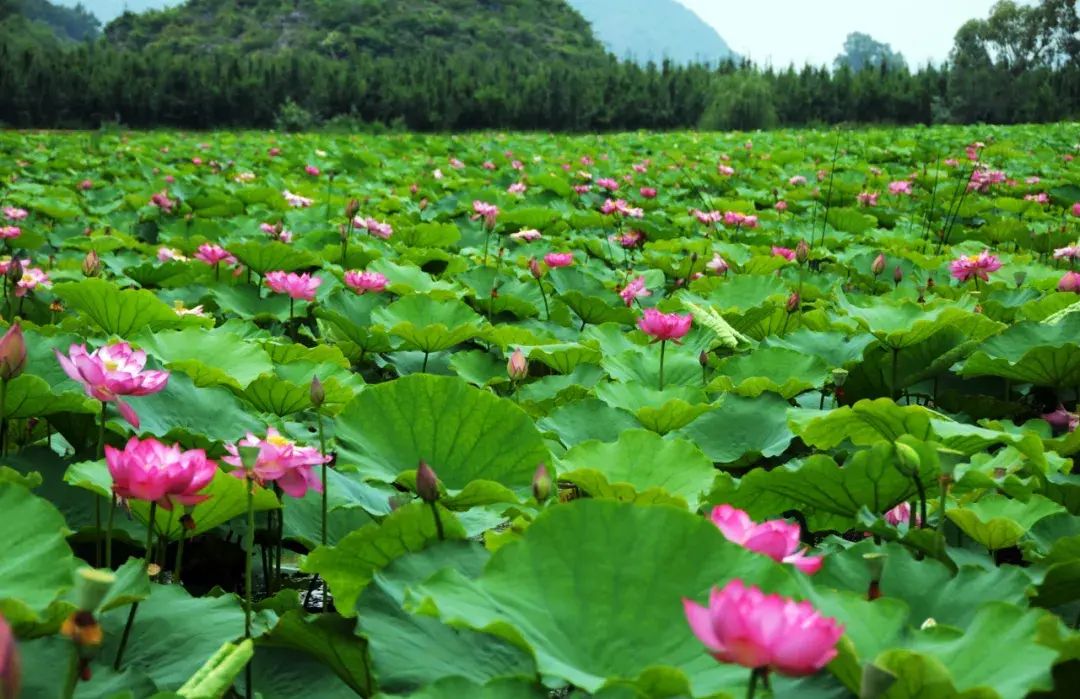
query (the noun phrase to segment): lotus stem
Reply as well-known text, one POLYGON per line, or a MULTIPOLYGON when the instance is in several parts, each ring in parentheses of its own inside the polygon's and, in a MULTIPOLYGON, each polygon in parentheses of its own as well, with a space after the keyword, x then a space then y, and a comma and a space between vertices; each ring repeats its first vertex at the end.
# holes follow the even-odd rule
POLYGON ((425 350, 424 353, 424 357, 422 367, 422 373, 426 373, 428 364, 429 355, 429 351, 425 350))
MULTIPOLYGON (((121 638, 113 666, 116 671, 120 671, 124 654, 139 605, 138 600, 132 604, 121 638)), ((147 534, 145 547, 144 570, 148 570, 152 553, 154 528, 157 506, 156 502, 151 502, 147 524, 147 534)))
POLYGON ((543 286, 541 279, 537 276, 536 280, 543 299, 545 314, 545 320, 550 320, 550 312, 546 292, 543 286))
POLYGON ((938 515, 939 517, 937 527, 938 531, 944 536, 944 531, 946 519, 945 515, 947 504, 948 491, 951 478, 946 475, 942 475, 939 479, 940 492, 939 509, 938 515))
MULTIPOLYGON (((101 528, 101 496, 93 494, 95 501, 95 566, 100 568, 102 560, 102 542, 100 534, 101 528)), ((106 401, 100 401, 100 406, 97 443, 95 452, 96 459, 100 460, 104 458, 106 410, 106 401)), ((111 563, 111 512, 110 515, 110 525, 105 534, 106 566, 109 567, 111 563)), ((112 507, 115 507, 115 496, 112 496, 112 507)))
MULTIPOLYGON (((329 489, 328 476, 328 464, 325 460, 322 464, 321 473, 323 485, 321 516, 321 545, 326 546, 328 542, 328 531, 327 527, 328 515, 328 493, 329 489)), ((320 452, 325 459, 326 455, 326 447, 323 422, 321 414, 317 413, 318 423, 318 429, 320 445, 320 452)), ((327 611, 328 605, 328 588, 325 578, 322 583, 322 611, 327 611)))
POLYGON ((442 541, 445 540, 445 535, 443 526, 436 501, 433 501, 429 503, 432 512, 437 534, 438 540, 442 541))
MULTIPOLYGON (((245 535, 245 639, 252 639, 252 557, 254 545, 255 518, 254 513, 254 483, 249 469, 245 480, 247 488, 247 527, 245 535)), ((252 699, 253 693, 251 663, 249 662, 245 668, 245 699, 252 699)))
POLYGON ((662 393, 664 389, 664 365, 666 346, 666 340, 662 340, 660 348, 659 384, 659 389, 662 393))
POLYGON ((7 437, 8 429, 6 415, 6 401, 7 381, 0 379, 0 457, 6 457, 7 453, 7 437))
POLYGON ((184 525, 184 518, 181 516, 180 539, 178 544, 173 577, 176 584, 181 584, 181 578, 183 555, 186 538, 187 529, 184 525))

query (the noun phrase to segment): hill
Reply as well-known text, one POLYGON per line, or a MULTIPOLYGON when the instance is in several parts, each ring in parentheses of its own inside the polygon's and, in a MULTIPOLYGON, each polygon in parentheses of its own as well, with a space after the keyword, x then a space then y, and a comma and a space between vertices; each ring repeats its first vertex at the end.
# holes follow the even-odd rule
POLYGON ((104 24, 106 24, 127 11, 138 13, 148 10, 160 9, 181 4, 182 0, 52 0, 54 4, 72 7, 80 3, 90 6, 94 15, 104 24))
POLYGON ((105 32, 110 42, 118 47, 179 52, 207 53, 219 48, 247 54, 286 50, 309 50, 334 59, 355 56, 392 57, 421 51, 446 55, 487 50, 515 54, 518 58, 541 57, 581 58, 602 56, 603 47, 591 34, 588 24, 565 3, 546 0, 412 0, 405 2, 378 0, 190 0, 182 5, 158 11, 122 15, 107 26, 105 32))
POLYGON ((705 61, 713 63, 727 59, 738 59, 723 38, 696 14, 675 0, 566 0, 591 23, 595 34, 613 54, 620 58, 629 58, 640 62, 657 61, 667 58, 682 64, 705 61))
POLYGON ((76 42, 95 38, 99 35, 100 21, 80 3, 75 3, 70 7, 57 5, 46 0, 0 0, 0 34, 13 39, 15 44, 38 43, 76 42))

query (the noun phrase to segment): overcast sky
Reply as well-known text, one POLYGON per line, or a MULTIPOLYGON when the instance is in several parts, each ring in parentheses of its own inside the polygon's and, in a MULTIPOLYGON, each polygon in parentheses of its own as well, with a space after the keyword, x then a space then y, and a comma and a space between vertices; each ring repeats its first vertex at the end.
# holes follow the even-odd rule
POLYGON ((852 31, 863 32, 903 53, 912 67, 931 61, 939 63, 947 58, 956 30, 969 19, 988 16, 994 0, 678 0, 716 28, 735 52, 760 64, 771 62, 775 67, 786 67, 791 61, 800 66, 807 61, 814 65, 829 64, 841 51, 844 39, 852 31))

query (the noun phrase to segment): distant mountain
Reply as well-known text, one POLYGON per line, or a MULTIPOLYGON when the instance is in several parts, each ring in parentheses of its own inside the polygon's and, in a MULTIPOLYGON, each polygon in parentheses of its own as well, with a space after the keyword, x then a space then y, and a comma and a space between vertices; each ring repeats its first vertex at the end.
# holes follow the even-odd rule
POLYGON ((592 24, 594 34, 618 58, 629 58, 640 62, 657 61, 667 58, 678 63, 704 61, 713 63, 737 57, 719 34, 696 14, 675 0, 566 0, 592 24))
POLYGON ((88 11, 84 4, 74 3, 69 7, 43 0, 0 0, 0 34, 16 45, 42 43, 48 44, 78 42, 95 38, 99 35, 100 21, 88 11))
POLYGON ((540 0, 189 0, 182 5, 163 10, 121 15, 106 26, 105 36, 114 46, 161 51, 204 53, 219 49, 244 53, 275 52, 283 50, 310 51, 336 60, 355 56, 392 57, 411 55, 420 50, 435 57, 486 51, 531 60, 558 58, 604 58, 603 46, 594 38, 586 21, 565 3, 540 0))

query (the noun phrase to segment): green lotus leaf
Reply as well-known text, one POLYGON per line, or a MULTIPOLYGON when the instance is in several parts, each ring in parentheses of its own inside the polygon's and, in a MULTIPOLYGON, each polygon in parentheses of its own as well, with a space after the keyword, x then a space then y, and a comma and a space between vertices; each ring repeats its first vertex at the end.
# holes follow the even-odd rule
POLYGON ((462 677, 447 677, 406 695, 398 694, 378 694, 376 699, 405 699, 456 699, 460 697, 470 697, 470 699, 548 699, 550 692, 532 683, 513 679, 497 679, 485 684, 476 683, 462 677))
POLYGON ((852 304, 844 295, 840 294, 836 303, 883 344, 892 349, 900 350, 923 341, 942 328, 951 327, 959 329, 969 336, 987 337, 1006 327, 972 311, 967 307, 954 304, 923 305, 910 301, 875 298, 873 305, 863 307, 852 304))
POLYGON ((893 441, 906 434, 925 440, 931 436, 930 420, 936 414, 919 406, 900 406, 886 398, 874 400, 862 400, 851 406, 829 411, 796 408, 789 411, 788 418, 792 431, 808 444, 821 449, 831 449, 847 439, 860 446, 868 446, 882 440, 893 441))
POLYGON ((392 346, 389 338, 384 329, 371 325, 371 314, 374 309, 385 304, 385 300, 374 294, 359 295, 347 290, 333 294, 315 308, 315 313, 318 318, 331 328, 330 339, 343 338, 355 344, 365 352, 383 352, 390 351, 392 346))
POLYGON ((692 443, 678 438, 664 439, 649 430, 631 430, 623 433, 615 443, 591 441, 576 445, 560 459, 560 479, 574 483, 592 497, 636 500, 637 494, 646 495, 652 491, 660 491, 685 502, 691 511, 696 511, 703 495, 710 490, 716 474, 711 461, 692 443), (591 471, 603 477, 599 481, 581 472, 591 471))
POLYGON ((212 324, 211 320, 194 316, 180 316, 153 293, 146 290, 122 289, 111 282, 95 278, 74 282, 66 282, 55 285, 53 291, 69 308, 77 310, 105 334, 127 338, 134 337, 141 329, 159 330, 212 324))
POLYGON ((774 562, 730 543, 707 519, 666 505, 643 506, 599 500, 580 500, 544 511, 519 539, 498 549, 475 581, 454 570, 443 570, 415 590, 416 608, 453 625, 492 632, 532 652, 539 671, 594 693, 609 683, 646 684, 663 667, 686 676, 693 696, 705 697, 730 688, 732 680, 745 683, 745 673, 732 674, 705 654, 680 613, 682 598, 704 599, 709 589, 735 577, 771 590, 783 589, 792 584, 792 573, 774 562))
POLYGON ((570 374, 579 364, 586 363, 594 364, 600 361, 601 353, 597 347, 591 343, 586 342, 581 344, 575 343, 564 343, 529 347, 525 346, 520 347, 529 360, 539 362, 562 374, 570 374))
POLYGON ((284 295, 273 294, 263 298, 261 289, 248 285, 226 286, 217 285, 209 290, 214 301, 221 310, 249 320, 269 320, 286 321, 289 316, 289 298, 284 295))
POLYGON ((273 271, 281 271, 292 272, 318 266, 319 260, 312 254, 295 246, 274 241, 268 242, 261 241, 229 245, 228 250, 244 265, 257 274, 261 276, 273 271))
POLYGON ((256 343, 247 341, 232 333, 190 328, 184 330, 143 333, 138 339, 139 346, 165 364, 166 368, 180 370, 192 376, 197 386, 220 384, 240 389, 248 385, 262 374, 273 371, 270 356, 256 343))
POLYGON ((779 455, 786 451, 794 438, 787 421, 788 403, 777 396, 765 395, 753 399, 732 395, 723 398, 718 407, 705 413, 674 434, 695 443, 714 462, 724 464, 739 464, 755 460, 761 456, 770 457, 779 455))
POLYGON ((265 426, 245 411, 239 399, 227 388, 218 386, 196 387, 190 378, 183 374, 173 373, 164 391, 149 395, 131 399, 131 405, 140 417, 142 433, 157 435, 158 440, 180 440, 189 446, 210 447, 210 442, 237 441, 247 432, 259 433, 265 430, 265 426), (193 406, 204 406, 198 410, 193 406))
POLYGON ((515 676, 532 677, 535 673, 533 662, 525 652, 496 636, 465 629, 454 629, 426 616, 409 614, 403 608, 410 587, 422 583, 438 571, 449 567, 471 579, 479 575, 490 555, 476 542, 448 542, 435 543, 420 552, 404 555, 375 573, 371 583, 360 596, 357 606, 359 632, 367 639, 374 674, 382 691, 396 693, 415 691, 446 678, 457 677, 480 684, 501 677, 515 676), (423 663, 415 662, 418 656, 425 658, 423 663))
MULTIPOLYGON (((371 582, 376 572, 407 553, 419 551, 440 538, 432 510, 426 503, 415 502, 394 511, 381 522, 368 524, 343 538, 334 546, 320 546, 309 554, 301 566, 304 571, 317 574, 326 581, 334 598, 337 611, 347 617, 355 616, 358 597, 371 582)), ((452 513, 440 507, 440 516, 444 538, 459 540, 465 538, 465 531, 452 513)))
POLYGON ((664 434, 683 427, 711 408, 705 395, 701 389, 682 386, 673 386, 662 391, 639 383, 605 382, 596 386, 596 396, 609 405, 633 413, 644 427, 660 434, 664 434))
POLYGON ((730 391, 749 397, 756 397, 767 391, 778 394, 785 398, 790 398, 813 388, 822 386, 830 374, 829 366, 819 357, 784 348, 761 348, 753 352, 728 358, 720 362, 717 369, 720 375, 712 382, 711 389, 730 391))
POLYGON ((976 501, 946 510, 947 517, 967 535, 986 548, 992 551, 1016 545, 1030 528, 1043 518, 1065 511, 1063 507, 1040 495, 1034 495, 1027 503, 996 494, 990 494, 976 501))
POLYGON ((1076 338, 1080 329, 1080 315, 1073 314, 1054 325, 1027 321, 1015 324, 999 335, 984 342, 964 363, 959 372, 965 376, 993 375, 1015 381, 1032 383, 1042 386, 1074 386, 1080 383, 1080 341, 1076 338))
POLYGON ((386 328, 389 333, 403 339, 408 348, 430 353, 450 349, 464 341, 478 336, 483 329, 484 319, 462 302, 455 300, 440 300, 428 295, 415 294, 402 298, 388 306, 375 309, 371 314, 372 321, 386 328))
POLYGON ((460 233, 455 225, 448 223, 425 222, 414 226, 399 227, 395 232, 395 240, 411 247, 418 248, 449 248, 455 245, 460 239, 460 233))
POLYGON ((422 459, 435 470, 442 483, 449 489, 460 489, 477 479, 495 481, 516 490, 528 488, 537 465, 542 462, 550 463, 550 455, 539 432, 525 413, 511 401, 474 388, 458 378, 415 375, 370 387, 350 403, 338 417, 337 436, 341 462, 357 464, 366 477, 391 482, 403 471, 415 468, 422 459))
POLYGON ((50 605, 74 583, 75 558, 65 539, 68 530, 63 516, 50 502, 33 494, 24 487, 11 483, 0 482, 0 510, 4 513, 6 534, 0 540, 0 615, 16 626, 36 622, 50 605))
POLYGON ((26 419, 67 412, 72 413, 93 414, 98 412, 99 408, 96 401, 83 395, 71 392, 55 395, 46 380, 31 374, 23 374, 6 382, 4 398, 4 416, 9 419, 26 419))
POLYGON ((850 337, 838 332, 816 332, 807 328, 801 328, 797 331, 788 333, 783 337, 770 337, 765 340, 765 346, 785 348, 807 355, 812 355, 820 358, 831 368, 841 368, 859 360, 863 355, 865 348, 874 341, 874 337, 867 333, 857 335, 850 337))
POLYGON ((373 679, 369 676, 365 643, 354 634, 355 621, 332 615, 308 615, 296 610, 291 610, 282 615, 270 632, 260 639, 260 645, 286 649, 313 657, 321 662, 323 667, 331 670, 346 684, 360 696, 370 696, 373 679))
POLYGON ((614 442, 623 431, 642 427, 640 423, 628 412, 614 408, 596 398, 586 398, 564 404, 553 410, 545 417, 537 421, 537 427, 568 447, 593 439, 608 442, 614 442))

